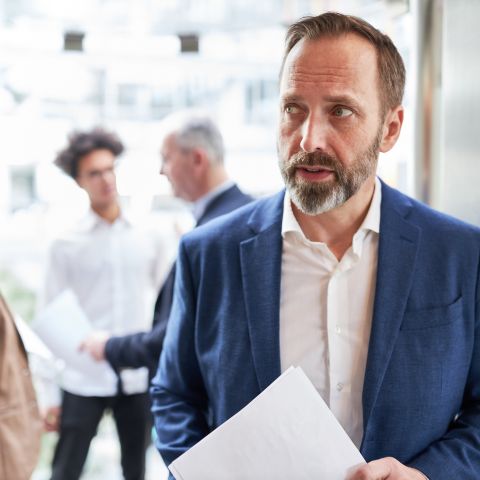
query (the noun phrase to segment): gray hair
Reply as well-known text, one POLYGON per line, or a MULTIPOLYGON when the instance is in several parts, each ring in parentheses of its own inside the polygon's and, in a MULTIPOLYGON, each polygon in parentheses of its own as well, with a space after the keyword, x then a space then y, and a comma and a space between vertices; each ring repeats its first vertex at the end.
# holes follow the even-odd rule
POLYGON ((222 135, 218 127, 208 115, 187 113, 182 112, 170 115, 163 121, 166 128, 165 134, 174 134, 177 145, 181 148, 187 150, 191 150, 195 148, 200 148, 206 151, 208 158, 212 164, 223 164, 225 148, 222 135))

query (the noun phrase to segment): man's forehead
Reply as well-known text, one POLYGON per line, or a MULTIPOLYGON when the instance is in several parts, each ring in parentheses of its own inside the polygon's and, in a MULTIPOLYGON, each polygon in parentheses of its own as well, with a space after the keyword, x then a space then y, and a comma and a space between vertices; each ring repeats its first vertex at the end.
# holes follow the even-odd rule
POLYGON ((332 66, 319 68, 309 68, 298 63, 293 63, 286 66, 284 74, 282 77, 282 82, 288 85, 299 83, 319 83, 317 82, 337 84, 342 82, 351 77, 356 71, 356 69, 341 65, 337 67, 332 66))
POLYGON ((81 157, 79 163, 79 167, 88 167, 100 165, 110 165, 116 163, 116 157, 111 151, 107 149, 100 148, 96 149, 81 157))
POLYGON ((343 34, 339 36, 328 36, 315 39, 301 39, 291 50, 286 57, 283 74, 307 67, 309 69, 320 68, 329 70, 333 73, 343 73, 357 69, 361 69, 365 64, 376 65, 377 54, 373 45, 358 35, 354 34, 343 34))
POLYGON ((175 134, 174 132, 170 132, 164 136, 162 141, 161 148, 162 152, 164 150, 170 149, 176 146, 175 138, 175 134))
POLYGON ((300 83, 304 85, 320 83, 327 85, 336 85, 358 83, 376 83, 377 75, 377 60, 375 48, 366 40, 354 33, 334 37, 330 36, 312 40, 302 39, 290 51, 285 61, 281 79, 281 90, 284 91, 294 84, 300 83))

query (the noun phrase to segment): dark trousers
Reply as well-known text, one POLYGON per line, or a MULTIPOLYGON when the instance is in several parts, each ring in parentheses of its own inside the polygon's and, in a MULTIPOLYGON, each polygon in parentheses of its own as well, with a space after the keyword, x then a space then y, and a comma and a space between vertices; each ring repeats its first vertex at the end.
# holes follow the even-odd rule
POLYGON ((150 411, 150 402, 148 393, 129 395, 119 395, 111 397, 82 397, 64 391, 63 395, 59 437, 52 464, 52 480, 79 480, 88 452, 91 441, 96 434, 98 425, 104 413, 108 408, 112 411, 118 434, 121 450, 121 462, 124 478, 128 480, 144 480, 145 472, 145 454, 150 441, 150 432, 152 421, 150 411))

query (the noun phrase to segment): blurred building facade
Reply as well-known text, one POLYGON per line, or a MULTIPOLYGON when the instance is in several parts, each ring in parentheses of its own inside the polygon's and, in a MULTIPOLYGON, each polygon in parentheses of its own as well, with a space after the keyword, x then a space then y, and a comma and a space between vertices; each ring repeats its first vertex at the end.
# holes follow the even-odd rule
MULTIPOLYGON (((161 217, 160 222, 168 223, 180 206, 171 196, 168 182, 159 176, 159 123, 166 114, 179 109, 197 107, 210 111, 219 122, 226 141, 227 153, 226 162, 229 172, 242 188, 255 195, 273 192, 283 185, 277 167, 275 141, 278 98, 278 74, 286 25, 303 15, 336 10, 363 16, 393 37, 409 63, 411 22, 407 2, 403 0, 231 0, 86 0, 81 2, 60 0, 0 0, 0 130, 3 134, 0 144, 0 227, 3 233, 0 239, 0 266, 13 269, 34 289, 41 283, 41 268, 36 268, 50 236, 86 208, 86 200, 73 182, 55 169, 52 160, 71 130, 103 125, 118 132, 128 148, 118 168, 118 191, 132 207, 144 213, 153 208, 161 217)), ((384 177, 404 190, 409 190, 408 161, 411 142, 408 130, 393 161, 384 162, 384 177)))

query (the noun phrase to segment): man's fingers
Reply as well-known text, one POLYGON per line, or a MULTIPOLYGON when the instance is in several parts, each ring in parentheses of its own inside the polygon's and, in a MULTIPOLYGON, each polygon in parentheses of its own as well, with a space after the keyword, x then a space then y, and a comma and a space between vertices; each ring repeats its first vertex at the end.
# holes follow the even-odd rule
POLYGON ((354 471, 353 475, 349 476, 347 480, 422 480, 427 477, 417 470, 404 465, 397 460, 391 457, 387 457, 378 460, 372 461, 354 471))
POLYGON ((59 430, 59 423, 61 411, 61 407, 49 407, 46 411, 42 412, 43 421, 44 425, 44 429, 48 432, 53 432, 59 430))
POLYGON ((356 470, 352 476, 348 477, 348 480, 384 480, 388 479, 395 467, 396 460, 392 458, 388 457, 378 460, 372 461, 367 464, 360 467, 356 470))
POLYGON ((368 465, 369 466, 371 475, 373 475, 372 479, 379 480, 387 479, 395 470, 398 463, 395 459, 390 457, 386 457, 381 459, 369 462, 368 465))

